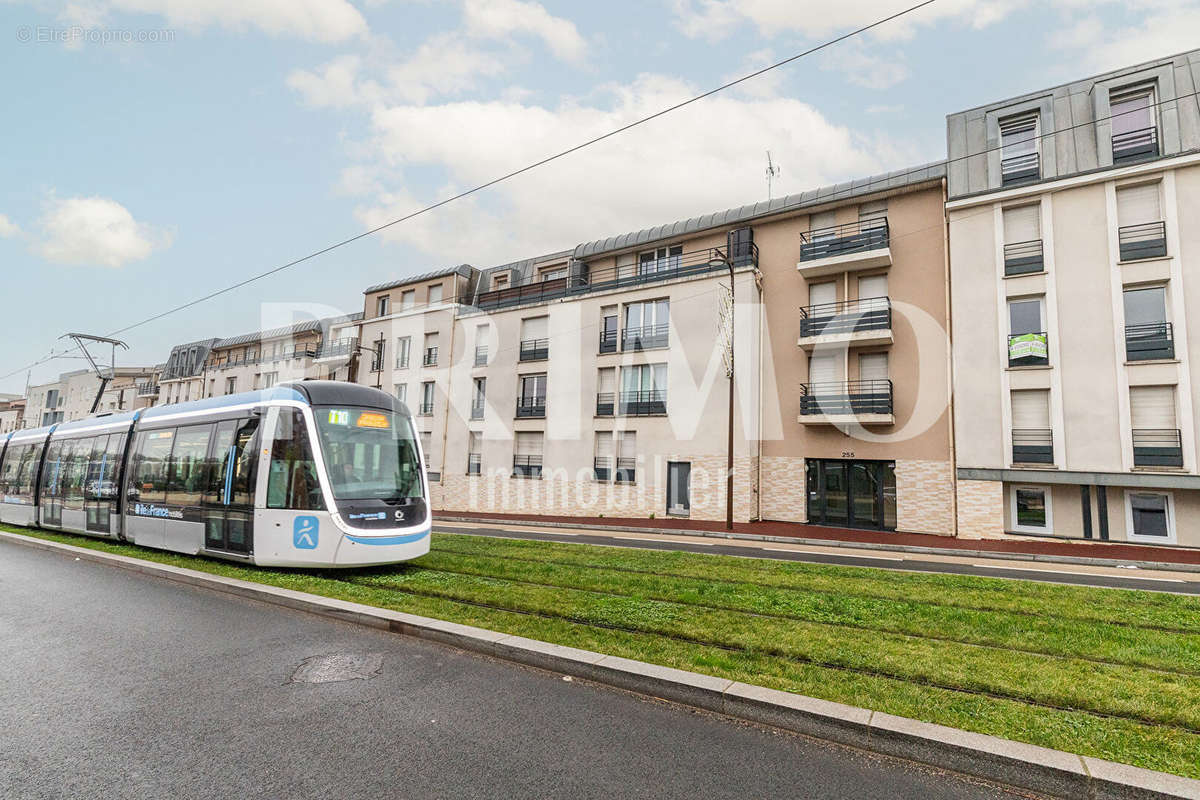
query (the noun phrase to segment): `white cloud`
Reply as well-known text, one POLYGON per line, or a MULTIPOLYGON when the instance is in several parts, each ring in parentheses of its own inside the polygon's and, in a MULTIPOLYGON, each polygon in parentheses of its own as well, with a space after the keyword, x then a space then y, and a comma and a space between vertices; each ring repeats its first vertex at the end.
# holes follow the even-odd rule
POLYGON ((1050 41, 1062 50, 1076 51, 1080 60, 1072 61, 1072 69, 1097 72, 1126 66, 1192 49, 1196 46, 1196 31, 1200 29, 1200 3, 1195 0, 1141 0, 1135 4, 1137 23, 1105 27, 1095 16, 1064 15, 1064 25, 1060 36, 1050 41))
POLYGON ((274 36, 287 36, 323 42, 341 42, 367 33, 367 24, 361 13, 347 0, 76 0, 65 5, 59 15, 64 22, 91 27, 101 26, 112 12, 151 14, 162 17, 168 26, 198 30, 214 26, 237 31, 254 28, 274 36))
MULTIPOLYGON (((830 122, 811 106, 791 98, 742 98, 724 95, 713 97, 488 190, 383 232, 388 239, 414 244, 438 260, 489 264, 571 246, 579 241, 764 199, 764 150, 788 166, 779 192, 796 191, 895 165, 891 159, 908 157, 884 141, 868 140, 830 122)), ((553 107, 515 102, 455 102, 434 106, 397 105, 378 109, 372 119, 376 172, 387 184, 357 209, 361 223, 371 228, 437 199, 485 181, 672 104, 694 93, 696 88, 665 76, 643 75, 632 85, 607 87, 595 104, 569 100, 553 107), (428 197, 417 198, 405 186, 404 173, 412 168, 441 170, 445 177, 441 190, 428 197)))
POLYGON ((822 70, 839 72, 844 74, 845 79, 851 83, 870 89, 886 89, 906 80, 910 73, 900 53, 890 57, 868 51, 860 38, 842 43, 822 53, 820 63, 822 70))
POLYGON ((20 234, 21 230, 19 226, 15 223, 5 214, 0 214, 0 238, 10 238, 20 234))
POLYGON ((478 38, 502 39, 517 33, 526 33, 542 39, 544 43, 557 57, 566 61, 579 62, 584 58, 587 48, 585 40, 578 31, 574 23, 564 18, 551 15, 540 3, 520 0, 464 0, 464 21, 467 33, 478 38))
POLYGON ((35 251, 50 262, 74 265, 118 267, 148 257, 153 251, 169 247, 171 234, 135 220, 130 212, 114 199, 96 196, 59 199, 52 195, 46 201, 44 214, 39 221, 41 237, 34 247, 35 251))

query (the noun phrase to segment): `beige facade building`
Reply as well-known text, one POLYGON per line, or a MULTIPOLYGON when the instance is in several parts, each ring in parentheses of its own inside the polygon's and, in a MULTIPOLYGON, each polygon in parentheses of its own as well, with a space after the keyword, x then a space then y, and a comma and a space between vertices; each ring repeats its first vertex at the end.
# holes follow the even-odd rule
POLYGON ((18 395, 0 395, 0 435, 22 429, 24 425, 25 398, 18 395))
POLYGON ((1200 277, 1200 115, 1195 94, 1200 85, 1200 50, 949 115, 948 204, 952 292, 959 535, 967 537, 1044 536, 1200 546, 1200 474, 1198 464, 1196 369, 1200 369, 1200 277))
MULTIPOLYGON (((23 413, 23 427, 30 428, 90 417, 101 388, 101 379, 91 370, 76 370, 61 374, 57 380, 29 387, 23 413)), ((149 406, 149 400, 139 395, 137 385, 154 377, 155 369, 147 367, 117 367, 106 383, 95 413, 127 411, 149 406)))

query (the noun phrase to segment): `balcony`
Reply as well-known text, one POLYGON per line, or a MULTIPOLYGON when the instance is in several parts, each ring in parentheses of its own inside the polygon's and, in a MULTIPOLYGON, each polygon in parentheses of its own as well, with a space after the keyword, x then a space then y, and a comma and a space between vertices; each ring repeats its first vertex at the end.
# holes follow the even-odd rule
POLYGON ((434 404, 431 402, 422 402, 419 406, 418 416, 432 416, 434 411, 434 404))
POLYGON ((159 384, 155 381, 143 381, 135 383, 135 391, 137 397, 157 397, 160 391, 159 384))
POLYGON ((481 454, 477 453, 469 453, 468 456, 467 475, 481 475, 481 454))
POLYGON ((1183 468, 1182 441, 1181 431, 1177 429, 1134 429, 1132 433, 1134 465, 1144 467, 1156 467, 1183 468))
MULTIPOLYGON (((485 310, 549 301, 557 298, 591 292, 659 282, 717 271, 727 271, 724 251, 717 248, 708 248, 659 259, 651 262, 617 266, 600 269, 584 269, 572 275, 479 293, 475 300, 476 307, 485 310)), ((732 259, 735 266, 758 266, 758 249, 751 243, 744 251, 737 254, 732 259)))
POLYGON ((617 412, 621 416, 661 416, 666 414, 666 390, 648 390, 646 391, 629 391, 620 393, 617 412))
POLYGON ((1040 153, 1034 152, 1001 159, 1001 185, 1005 187, 1037 180, 1041 177, 1040 170, 1040 153))
POLYGON ((1119 257, 1121 261, 1129 261, 1148 258, 1163 257, 1167 254, 1165 231, 1165 222, 1161 221, 1119 227, 1118 231, 1119 257))
POLYGON ((348 359, 357 352, 359 341, 357 337, 347 337, 323 343, 316 352, 315 359, 318 361, 340 359, 348 359))
POLYGON ((535 339, 523 340, 520 342, 519 361, 523 362, 536 361, 540 361, 548 359, 549 351, 549 339, 535 339))
POLYGON ((799 422, 803 424, 830 424, 856 422, 863 424, 894 424, 893 381, 886 379, 870 379, 868 380, 842 381, 801 384, 800 413, 799 422))
POLYGON ((1140 361, 1162 359, 1173 359, 1175 355, 1172 323, 1163 322, 1146 324, 1130 325, 1125 326, 1126 361, 1140 361))
POLYGON ((432 347, 426 348, 423 355, 423 366, 428 367, 436 366, 438 363, 438 347, 432 347))
POLYGON ((801 245, 799 262, 796 267, 804 276, 816 276, 891 265, 890 246, 890 232, 887 218, 866 220, 801 233, 801 245))
POLYGON ((545 417, 546 409, 546 404, 545 397, 532 396, 534 397, 521 397, 517 399, 516 410, 516 418, 520 419, 525 418, 541 418, 545 417))
POLYGON ((630 458, 616 458, 616 470, 614 475, 614 479, 616 483, 632 484, 636 482, 636 459, 630 458))
POLYGON ((486 366, 488 362, 488 346, 476 346, 474 354, 474 360, 473 365, 476 367, 486 366))
POLYGON ((484 418, 485 410, 485 403, 481 401, 474 402, 470 409, 470 420, 480 420, 484 418))
POLYGON ((596 482, 608 482, 612 479, 613 461, 612 457, 598 457, 594 458, 593 477, 596 482))
POLYGON ((597 395, 595 415, 603 417, 614 416, 616 405, 616 397, 615 393, 598 393, 597 395))
POLYGON ((1157 157, 1160 153, 1156 126, 1143 129, 1115 134, 1111 138, 1113 160, 1113 164, 1118 164, 1141 159, 1157 157))
POLYGON ((1013 334, 1008 337, 1008 367, 1037 366, 1048 365, 1048 336, 1046 332, 1032 332, 1021 334, 1013 334))
POLYGON ((1054 464, 1052 431, 1048 429, 1012 429, 1012 457, 1013 463, 1024 464, 1054 464))
POLYGON ((889 344, 893 343, 891 305, 888 297, 878 297, 800 307, 800 332, 799 345, 808 351, 817 345, 843 343, 861 346, 870 345, 889 344))
POLYGON ((540 478, 542 474, 542 455, 515 455, 513 462, 513 470, 512 477, 519 478, 540 478))
POLYGON ((1041 239, 1024 242, 1006 244, 1004 248, 1004 276, 1014 276, 1040 272, 1044 271, 1044 262, 1043 243, 1041 239))
POLYGON ((664 324, 631 328, 625 328, 622 332, 622 350, 628 352, 635 352, 653 349, 660 349, 669 347, 669 325, 664 324))
POLYGON ((617 353, 618 334, 616 330, 606 330, 601 332, 599 343, 599 354, 617 353))

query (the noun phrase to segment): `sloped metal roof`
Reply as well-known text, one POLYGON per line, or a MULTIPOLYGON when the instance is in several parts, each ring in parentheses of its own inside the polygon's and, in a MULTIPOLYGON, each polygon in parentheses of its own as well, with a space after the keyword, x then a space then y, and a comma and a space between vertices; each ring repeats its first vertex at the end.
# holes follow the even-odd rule
POLYGON ((320 331, 322 327, 322 320, 310 320, 292 325, 262 331, 258 331, 218 340, 212 347, 214 349, 240 345, 311 331, 320 331))
POLYGON ((455 275, 470 277, 474 270, 470 264, 461 264, 457 266, 402 278, 371 286, 364 290, 364 295, 376 292, 446 276, 455 275))
POLYGON ((573 258, 582 259, 639 245, 725 226, 744 223, 755 219, 837 201, 842 201, 869 194, 902 188, 944 178, 946 174, 946 161, 942 160, 911 168, 892 171, 725 210, 581 244, 574 249, 573 258))

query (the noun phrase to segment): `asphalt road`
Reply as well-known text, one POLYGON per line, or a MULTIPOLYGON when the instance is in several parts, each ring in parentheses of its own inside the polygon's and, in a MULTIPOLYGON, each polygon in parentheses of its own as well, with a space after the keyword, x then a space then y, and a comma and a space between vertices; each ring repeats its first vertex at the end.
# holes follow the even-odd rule
POLYGON ((953 776, 764 729, 426 643, 0 541, 0 798, 553 798, 926 798, 1000 798, 1014 795, 953 776))
POLYGON ((797 544, 795 550, 783 550, 777 542, 760 548, 721 544, 716 537, 695 537, 696 541, 680 541, 651 534, 632 539, 629 534, 612 535, 598 530, 588 534, 567 534, 550 529, 535 531, 500 526, 478 527, 457 526, 453 523, 438 523, 435 518, 434 532, 561 542, 689 552, 910 571, 1028 580, 1073 585, 1192 594, 1200 594, 1200 573, 1189 573, 1197 577, 1165 579, 1137 575, 1137 569, 1131 569, 1128 574, 1094 574, 1071 564, 1031 563, 1029 567, 1014 566, 1012 561, 980 558, 978 563, 970 563, 970 556, 959 556, 967 562, 950 562, 924 559, 921 554, 881 550, 879 555, 841 554, 806 550, 804 544, 797 544))

